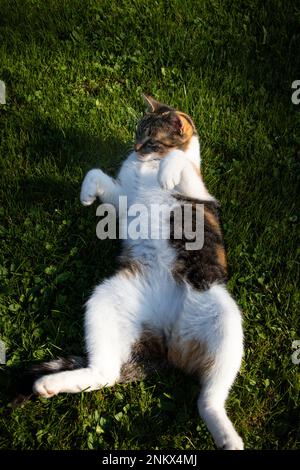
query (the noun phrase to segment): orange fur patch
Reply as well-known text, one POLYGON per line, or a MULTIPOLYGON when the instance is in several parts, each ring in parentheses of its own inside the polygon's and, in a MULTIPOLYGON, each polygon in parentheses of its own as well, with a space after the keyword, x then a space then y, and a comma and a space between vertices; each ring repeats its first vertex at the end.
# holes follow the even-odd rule
POLYGON ((210 226, 214 231, 220 235, 221 235, 221 229, 218 221, 214 215, 208 210, 205 207, 204 209, 204 216, 206 220, 210 226))
POLYGON ((217 245, 216 252, 217 257, 218 261, 218 262, 226 272, 227 269, 227 263, 225 251, 224 247, 221 245, 217 245))
POLYGON ((183 126, 182 130, 185 135, 188 141, 191 138, 194 133, 194 128, 189 119, 185 114, 181 112, 176 112, 177 116, 179 116, 183 126))
POLYGON ((208 352, 205 344, 197 340, 182 341, 180 337, 176 337, 169 343, 167 339, 162 332, 145 325, 140 337, 138 341, 133 345, 131 357, 130 361, 123 365, 121 375, 120 382, 126 382, 139 379, 147 376, 160 369, 166 369, 170 366, 176 367, 189 374, 194 375, 199 378, 209 371, 212 366, 214 361, 208 352))

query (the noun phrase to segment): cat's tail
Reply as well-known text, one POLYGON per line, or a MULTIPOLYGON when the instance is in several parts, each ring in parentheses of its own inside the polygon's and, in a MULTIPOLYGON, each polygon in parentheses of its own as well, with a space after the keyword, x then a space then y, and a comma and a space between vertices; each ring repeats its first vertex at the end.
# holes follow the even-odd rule
POLYGON ((17 382, 16 387, 16 396, 10 404, 14 407, 22 405, 26 401, 33 397, 34 395, 32 387, 35 381, 42 376, 62 371, 69 371, 81 368, 86 367, 87 363, 87 358, 76 356, 70 356, 66 358, 60 358, 50 361, 31 365, 30 367, 23 372, 17 382))
POLYGON ((87 360, 85 358, 77 356, 70 356, 66 358, 59 358, 51 361, 33 365, 28 369, 28 373, 34 374, 38 379, 38 376, 54 373, 61 371, 74 370, 79 368, 86 367, 87 360))

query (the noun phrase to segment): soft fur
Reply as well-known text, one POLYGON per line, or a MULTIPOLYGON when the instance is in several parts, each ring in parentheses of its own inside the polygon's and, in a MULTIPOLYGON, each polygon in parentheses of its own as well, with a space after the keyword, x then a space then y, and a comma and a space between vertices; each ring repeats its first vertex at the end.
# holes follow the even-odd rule
POLYGON ((121 268, 116 274, 96 287, 86 306, 85 321, 86 344, 88 355, 88 365, 74 370, 74 360, 65 367, 62 360, 47 364, 44 375, 35 381, 33 389, 36 394, 48 397, 64 392, 76 392, 96 390, 104 386, 110 386, 118 382, 135 378, 135 365, 141 368, 152 359, 157 363, 166 361, 197 377, 201 385, 198 402, 198 409, 219 448, 228 449, 243 449, 243 441, 235 430, 225 411, 225 401, 241 364, 243 349, 242 323, 239 308, 226 289, 226 260, 218 214, 218 204, 206 189, 200 173, 200 148, 195 126, 190 117, 154 100, 150 97, 145 97, 150 109, 139 125, 137 131, 135 149, 124 162, 116 179, 111 178, 99 169, 89 171, 83 181, 80 198, 83 204, 89 206, 98 198, 117 207, 119 196, 128 196, 128 204, 141 203, 149 207, 154 203, 174 208, 185 203, 204 203, 204 247, 197 251, 185 251, 184 240, 166 239, 124 239, 121 268))

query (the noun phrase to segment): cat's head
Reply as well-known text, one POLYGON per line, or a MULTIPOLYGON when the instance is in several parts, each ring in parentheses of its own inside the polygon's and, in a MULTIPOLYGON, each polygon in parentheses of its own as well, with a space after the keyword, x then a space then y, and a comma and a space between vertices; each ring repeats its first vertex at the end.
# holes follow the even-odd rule
POLYGON ((186 114, 157 101, 150 96, 142 95, 149 108, 149 112, 144 116, 138 125, 136 132, 135 150, 139 159, 143 160, 158 159, 162 158, 168 154, 171 150, 176 149, 184 150, 188 147, 190 140, 196 133, 196 128, 191 118, 186 114))

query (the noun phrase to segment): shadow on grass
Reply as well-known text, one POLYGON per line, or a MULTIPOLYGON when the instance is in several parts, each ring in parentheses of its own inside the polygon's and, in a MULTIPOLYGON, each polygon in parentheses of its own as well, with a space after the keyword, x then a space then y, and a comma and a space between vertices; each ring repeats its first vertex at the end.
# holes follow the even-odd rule
MULTIPOLYGON (((45 165, 53 166, 52 171, 56 172, 55 177, 60 177, 64 174, 70 177, 69 172, 73 173, 74 169, 85 173, 93 165, 101 165, 105 171, 115 172, 119 164, 130 149, 131 146, 129 142, 124 143, 112 136, 104 139, 99 135, 92 135, 77 128, 65 126, 61 128, 56 127, 53 123, 50 118, 35 117, 28 123, 21 121, 16 126, 21 130, 27 132, 30 137, 29 141, 24 150, 29 161, 34 166, 40 167, 44 170, 47 169, 45 165)), ((99 122, 99 130, 102 129, 99 122)))
MULTIPOLYGON (((50 119, 44 120, 36 117, 31 125, 30 139, 26 149, 26 156, 32 170, 25 177, 19 176, 17 181, 8 182, 6 195, 7 201, 5 209, 9 219, 13 221, 12 229, 9 225, 5 236, 8 246, 15 246, 21 266, 24 260, 31 259, 30 266, 23 268, 23 274, 28 274, 32 277, 30 293, 38 299, 37 310, 37 323, 46 344, 52 343, 63 351, 60 355, 81 353, 83 333, 82 306, 94 286, 104 278, 113 274, 116 267, 116 256, 120 245, 119 241, 97 239, 95 231, 98 220, 95 216, 97 203, 90 208, 83 207, 80 203, 79 198, 82 175, 92 167, 99 166, 112 175, 115 171, 119 160, 123 159, 129 146, 113 138, 104 140, 99 137, 93 137, 72 128, 59 129, 52 125, 50 119), (50 263, 57 267, 57 274, 63 274, 61 281, 57 282, 57 278, 47 276, 44 271, 50 263), (64 309, 64 316, 55 318, 50 313, 54 309, 64 309), (63 327, 64 335, 57 336, 56 325, 58 330, 63 327), (44 244, 53 245, 53 251, 47 251, 44 244), (43 278, 34 284, 34 277, 43 278)), ((26 358, 21 354, 20 358, 13 367, 2 368, 0 382, 8 385, 7 394, 12 398, 10 391, 14 389, 21 372, 26 364, 26 358)), ((32 309, 32 304, 22 303, 22 309, 32 309)), ((5 396, 5 387, 1 387, 1 395, 5 396)), ((17 278, 15 282, 19 285, 21 279, 17 278)), ((29 326, 31 319, 30 314, 27 321, 29 326)))

